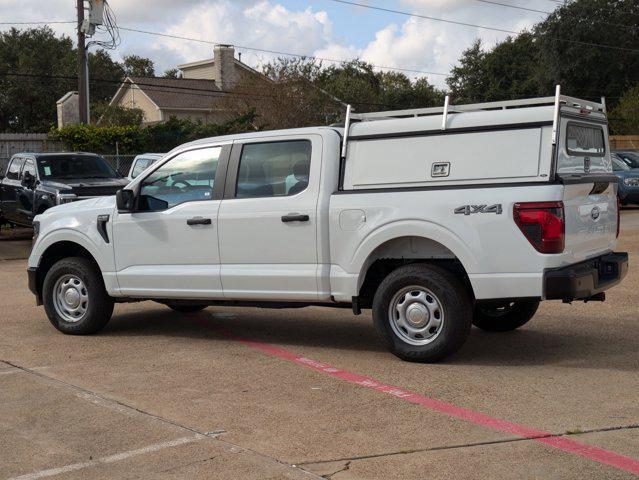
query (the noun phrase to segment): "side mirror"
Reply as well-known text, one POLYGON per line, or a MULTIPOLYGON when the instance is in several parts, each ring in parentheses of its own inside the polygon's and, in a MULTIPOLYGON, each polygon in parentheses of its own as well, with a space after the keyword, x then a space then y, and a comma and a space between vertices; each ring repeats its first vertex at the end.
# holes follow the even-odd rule
POLYGON ((31 174, 29 171, 25 172, 23 178, 21 182, 21 185, 27 188, 32 189, 35 187, 36 181, 36 177, 31 174))
POLYGON ((116 192, 116 203, 119 213, 128 213, 133 212, 134 208, 135 200, 135 195, 133 190, 127 189, 121 189, 116 192))

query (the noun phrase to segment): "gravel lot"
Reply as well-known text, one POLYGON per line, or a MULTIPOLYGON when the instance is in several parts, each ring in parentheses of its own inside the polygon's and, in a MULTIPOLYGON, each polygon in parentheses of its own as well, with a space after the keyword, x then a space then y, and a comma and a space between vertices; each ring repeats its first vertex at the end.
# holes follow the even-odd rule
POLYGON ((153 478, 234 478, 431 479, 490 478, 525 479, 633 479, 639 470, 639 210, 624 210, 619 250, 631 252, 631 270, 624 283, 609 292, 606 303, 572 304, 545 302, 534 320, 519 331, 493 335, 474 329, 463 351, 444 363, 428 365, 404 363, 385 351, 377 340, 369 313, 355 318, 347 311, 329 309, 271 310, 211 307, 195 315, 181 315, 152 302, 116 306, 114 318, 102 334, 90 337, 67 337, 54 330, 26 287, 25 256, 29 246, 28 237, 0 235, 0 425, 0 478, 153 478))

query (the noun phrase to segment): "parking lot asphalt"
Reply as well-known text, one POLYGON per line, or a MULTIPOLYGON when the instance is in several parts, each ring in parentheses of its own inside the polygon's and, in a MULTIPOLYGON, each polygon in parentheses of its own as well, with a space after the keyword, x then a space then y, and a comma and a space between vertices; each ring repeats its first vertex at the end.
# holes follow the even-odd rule
POLYGON ((65 336, 54 330, 26 287, 26 260, 8 260, 25 256, 26 246, 0 240, 0 287, 0 478, 199 478, 226 478, 438 479, 442 478, 611 479, 635 478, 639 471, 639 209, 624 210, 619 250, 630 252, 631 271, 623 283, 609 292, 606 303, 543 303, 536 318, 517 332, 491 334, 475 329, 459 354, 439 364, 413 364, 400 361, 385 350, 376 337, 369 312, 355 318, 347 311, 312 307, 296 310, 210 307, 201 313, 183 316, 152 302, 117 305, 113 320, 101 334, 88 337, 65 336))

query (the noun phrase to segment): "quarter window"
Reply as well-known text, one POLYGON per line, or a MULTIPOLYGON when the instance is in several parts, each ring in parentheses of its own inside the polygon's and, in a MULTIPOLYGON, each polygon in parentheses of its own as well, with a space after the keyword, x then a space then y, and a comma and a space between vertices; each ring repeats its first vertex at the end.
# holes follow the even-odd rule
POLYGON ((566 138, 567 148, 569 155, 582 156, 605 156, 605 146, 603 129, 601 127, 585 125, 581 124, 569 123, 567 127, 567 134, 566 138))
POLYGON ((153 172, 141 182, 141 186, 138 207, 138 211, 149 211, 164 210, 189 201, 200 201, 213 199, 214 183, 219 157, 221 153, 221 147, 194 150, 182 153, 173 158, 153 172))
POLYGON ((294 195, 303 191, 308 187, 311 156, 311 143, 308 139, 307 140, 289 141, 248 144, 243 146, 238 173, 236 192, 236 198, 248 198, 286 196, 294 195))
POLYGON ((13 158, 7 172, 7 179, 18 180, 19 178, 21 168, 24 163, 24 158, 13 158))

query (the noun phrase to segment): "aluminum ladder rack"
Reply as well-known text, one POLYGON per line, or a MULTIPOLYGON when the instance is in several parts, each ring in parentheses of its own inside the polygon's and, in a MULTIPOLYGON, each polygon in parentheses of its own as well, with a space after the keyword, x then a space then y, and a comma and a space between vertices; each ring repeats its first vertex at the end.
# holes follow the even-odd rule
POLYGON ((543 106, 554 106, 554 116, 552 141, 556 144, 556 136, 561 106, 565 106, 587 110, 593 112, 606 113, 605 100, 602 96, 601 102, 589 101, 567 96, 561 94, 561 87, 557 84, 555 96, 492 102, 458 105, 450 105, 450 96, 445 96, 444 107, 437 107, 363 113, 353 113, 350 105, 347 106, 344 134, 342 148, 342 158, 346 157, 350 126, 353 121, 365 122, 372 121, 423 117, 424 116, 442 115, 442 130, 446 130, 448 114, 467 112, 503 110, 518 108, 525 108, 543 106))

